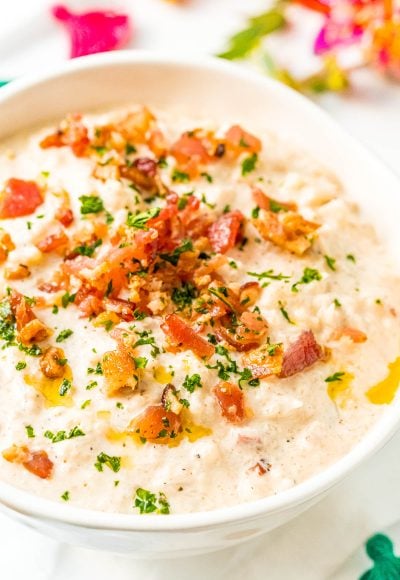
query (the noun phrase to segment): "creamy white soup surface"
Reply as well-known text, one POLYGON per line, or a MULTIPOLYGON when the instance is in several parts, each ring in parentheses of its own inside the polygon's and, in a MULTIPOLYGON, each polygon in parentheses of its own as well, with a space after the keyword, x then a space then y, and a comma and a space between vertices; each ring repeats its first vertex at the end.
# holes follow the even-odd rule
POLYGON ((344 456, 375 423, 394 396, 400 377, 399 278, 385 248, 332 174, 278 136, 252 133, 239 125, 221 126, 196 119, 181 120, 138 106, 95 115, 70 115, 56 126, 18 137, 0 146, 0 268, 2 282, 0 312, 0 479, 43 497, 91 509, 134 514, 191 512, 225 507, 279 493, 298 484, 344 456))

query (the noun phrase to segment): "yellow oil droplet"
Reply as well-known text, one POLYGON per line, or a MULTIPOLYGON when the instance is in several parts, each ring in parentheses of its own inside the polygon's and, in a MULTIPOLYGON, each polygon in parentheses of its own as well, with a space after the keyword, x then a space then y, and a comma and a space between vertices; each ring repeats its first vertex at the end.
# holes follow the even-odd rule
POLYGON ((107 410, 99 410, 101 411, 97 411, 96 416, 100 419, 106 420, 110 419, 111 415, 111 412, 107 410))
POLYGON ((179 445, 184 438, 186 438, 192 443, 196 441, 201 438, 209 436, 212 434, 212 429, 204 426, 198 425, 194 423, 192 414, 186 409, 184 409, 181 414, 182 422, 182 430, 175 439, 169 439, 168 446, 171 447, 175 447, 179 445))
POLYGON ((128 456, 122 456, 121 459, 121 467, 124 468, 131 468, 133 467, 133 463, 130 457, 128 456))
POLYGON ((344 408, 347 402, 351 395, 351 391, 350 386, 354 378, 354 374, 345 372, 340 378, 340 380, 334 381, 328 384, 327 392, 332 401, 339 404, 340 408, 344 408))
POLYGON ((106 330, 110 330, 115 325, 119 323, 120 319, 118 315, 114 312, 103 312, 98 315, 93 321, 93 325, 96 327, 104 326, 106 330))
POLYGON ((397 359, 388 365, 389 372, 387 376, 380 382, 368 390, 365 394, 372 404, 390 404, 394 398, 400 383, 400 356, 397 359))
POLYGON ((120 442, 124 441, 127 437, 128 433, 124 431, 118 431, 115 429, 111 427, 110 427, 106 429, 105 433, 105 437, 111 442, 120 442))
POLYGON ((165 385, 171 382, 173 377, 173 375, 164 368, 166 367, 159 365, 161 366, 157 366, 154 370, 153 376, 156 381, 160 384, 165 385))
POLYGON ((28 374, 24 376, 25 383, 33 387, 42 394, 45 399, 47 406, 60 406, 71 407, 73 404, 72 389, 69 389, 64 396, 60 395, 60 388, 64 380, 72 381, 72 373, 71 368, 67 365, 65 368, 65 372, 63 377, 54 379, 50 379, 41 374, 30 375, 28 374))

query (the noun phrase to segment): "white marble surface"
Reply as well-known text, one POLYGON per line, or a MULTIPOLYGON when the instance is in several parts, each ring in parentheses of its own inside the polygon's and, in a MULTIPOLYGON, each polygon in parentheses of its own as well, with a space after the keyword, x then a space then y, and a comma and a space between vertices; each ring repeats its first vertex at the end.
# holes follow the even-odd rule
MULTIPOLYGON (((380 454, 362 467, 318 505, 292 522, 267 536, 229 551, 190 559, 166 562, 138 562, 104 553, 92 552, 59 544, 0 515, 0 579, 5 580, 107 580, 111 577, 117 580, 199 580, 207 577, 211 580, 238 580, 244 577, 255 580, 267 577, 271 580, 351 580, 368 567, 368 562, 361 552, 351 556, 368 535, 388 526, 397 531, 396 523, 400 518, 400 463, 398 459, 400 448, 400 434, 380 454)), ((241 23, 244 15, 253 13, 264 8, 266 2, 259 0, 192 0, 192 9, 181 9, 160 0, 91 1, 77 0, 70 6, 117 6, 131 13, 137 30, 131 47, 196 54, 210 54, 222 48, 224 38, 241 23)), ((400 85, 391 84, 371 73, 358 72, 354 91, 348 96, 328 95, 319 101, 344 127, 380 156, 400 174, 400 85)), ((46 15, 49 0, 14 0, 1 5, 0 32, 0 79, 11 78, 47 65, 55 64, 65 58, 67 47, 65 38, 46 15)))

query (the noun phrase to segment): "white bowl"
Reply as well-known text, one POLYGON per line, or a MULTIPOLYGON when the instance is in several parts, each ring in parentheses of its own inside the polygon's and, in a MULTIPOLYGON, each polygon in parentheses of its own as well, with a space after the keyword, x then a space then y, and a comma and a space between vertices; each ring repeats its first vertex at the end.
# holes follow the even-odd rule
MULTIPOLYGON (((400 247, 400 229, 397 224, 400 211, 400 185, 387 168, 344 132, 325 114, 309 101, 282 85, 225 62, 213 60, 192 61, 139 52, 120 52, 74 60, 55 71, 35 78, 17 81, 0 91, 0 138, 21 130, 56 119, 71 111, 84 111, 109 105, 140 103, 175 110, 178 114, 202 116, 218 121, 234 121, 256 132, 265 129, 283 133, 335 173, 393 251, 400 247)), ((222 496, 220 510, 168 516, 114 514, 85 510, 43 499, 0 482, 0 505, 2 509, 22 522, 59 540, 140 557, 177 557, 225 548, 268 531, 286 522, 318 501, 332 487, 380 448, 395 433, 400 421, 398 397, 360 444, 338 462, 300 485, 274 496, 224 509, 222 496)))

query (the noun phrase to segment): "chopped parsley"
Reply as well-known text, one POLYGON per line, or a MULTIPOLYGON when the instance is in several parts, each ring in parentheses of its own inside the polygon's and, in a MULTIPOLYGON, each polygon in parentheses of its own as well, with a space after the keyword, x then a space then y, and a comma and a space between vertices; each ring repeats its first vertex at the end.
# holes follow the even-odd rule
POLYGON ((324 255, 325 260, 328 267, 329 268, 333 271, 336 271, 336 259, 327 255, 324 255))
POLYGON ((17 371, 20 371, 26 368, 27 364, 25 361, 19 361, 16 365, 15 367, 17 371))
POLYGON ((61 396, 65 396, 71 388, 72 386, 72 384, 70 380, 64 378, 60 386, 59 391, 59 395, 61 396))
POLYGON ((183 386, 188 392, 192 393, 194 392, 196 388, 202 388, 201 378, 199 374, 193 374, 192 376, 186 375, 186 376, 183 382, 183 386))
POLYGON ((190 238, 182 241, 181 245, 176 248, 170 253, 159 254, 161 259, 170 263, 175 266, 178 264, 179 258, 181 254, 193 250, 193 244, 190 238))
POLYGON ((279 306, 279 309, 284 318, 291 324, 295 324, 291 319, 289 315, 282 302, 280 301, 278 302, 279 306))
POLYGON ((75 426, 68 433, 64 430, 59 431, 55 434, 48 430, 44 433, 44 437, 50 439, 54 443, 72 439, 78 437, 84 436, 86 435, 79 426, 75 426))
POLYGON ((256 207, 252 209, 251 216, 253 219, 257 219, 259 217, 260 207, 256 206, 256 207))
POLYGON ((76 292, 75 294, 71 294, 67 291, 61 298, 61 302, 63 307, 66 308, 69 304, 74 302, 76 296, 76 292))
POLYGON ((205 172, 202 172, 200 175, 206 179, 208 183, 212 183, 213 181, 213 177, 209 174, 205 172))
POLYGON ((332 375, 328 376, 325 380, 325 382, 329 382, 327 383, 341 381, 343 377, 345 374, 345 372, 337 372, 332 375))
POLYGON ((154 358, 161 352, 159 347, 156 345, 155 340, 153 336, 151 336, 151 331, 143 331, 141 332, 137 332, 139 338, 132 347, 135 348, 138 346, 147 345, 153 346, 152 347, 150 355, 154 358))
POLYGON ((84 195, 78 198, 81 202, 81 208, 80 210, 82 215, 93 214, 99 213, 104 211, 104 207, 102 199, 100 197, 93 195, 88 196, 84 195))
POLYGON ((73 331, 70 329, 66 329, 62 331, 61 331, 56 338, 56 342, 59 343, 64 341, 68 338, 73 334, 73 331))
POLYGON ((189 174, 180 171, 176 169, 174 169, 174 170, 171 177, 173 182, 177 182, 184 183, 190 181, 190 177, 189 174))
POLYGON ((258 160, 258 155, 254 152, 252 155, 244 159, 242 163, 242 176, 245 176, 254 171, 258 160))
MULTIPOLYGON (((239 368, 236 361, 231 358, 227 349, 221 345, 217 345, 215 349, 215 353, 227 359, 225 363, 218 359, 215 365, 205 365, 209 369, 214 369, 218 371, 218 377, 222 380, 229 381, 231 373, 239 377, 238 382, 241 389, 243 381, 247 382, 249 386, 255 387, 259 385, 259 379, 253 378, 249 368, 241 369, 239 368)), ((210 337, 213 335, 208 335, 210 343, 211 342, 210 337)))
POLYGON ((337 308, 342 306, 341 301, 340 303, 339 299, 335 298, 333 302, 335 306, 336 308, 337 306, 337 308))
POLYGON ((103 244, 101 239, 96 239, 93 243, 89 244, 85 244, 78 246, 73 249, 73 253, 89 257, 92 257, 97 247, 98 247, 103 244))
POLYGON ((196 287, 190 282, 186 282, 181 285, 181 287, 173 289, 171 298, 173 302, 178 306, 178 310, 182 310, 191 305, 194 299, 198 297, 198 291, 196 287))
POLYGON ((135 494, 134 503, 134 507, 139 509, 140 514, 156 513, 161 514, 170 514, 170 507, 166 497, 163 492, 159 492, 158 495, 142 488, 137 488, 135 494))
POLYGON ((93 381, 95 380, 91 381, 86 387, 86 390, 90 390, 94 388, 99 385, 98 384, 97 381, 93 381))
POLYGON ((166 168, 168 167, 168 163, 165 157, 160 157, 160 158, 157 163, 160 168, 166 168))
MULTIPOLYGON (((284 281, 288 280, 292 277, 290 276, 284 275, 281 273, 277 274, 271 269, 269 270, 261 273, 251 272, 247 272, 248 275, 257 278, 258 281, 265 280, 284 281)), ((266 287, 269 283, 267 282, 263 284, 263 287, 266 287)))
POLYGON ((350 254, 348 254, 347 256, 346 254, 346 259, 354 263, 356 262, 356 259, 354 255, 350 254))
POLYGON ((136 368, 146 368, 148 361, 149 360, 145 357, 135 357, 133 358, 136 368))
POLYGON ((292 292, 298 292, 298 286, 302 284, 308 284, 312 282, 313 281, 318 281, 322 280, 322 277, 319 271, 315 269, 306 267, 303 272, 303 276, 296 283, 292 285, 292 289, 291 287, 292 292))
POLYGON ((81 408, 83 410, 89 406, 91 402, 91 400, 89 399, 87 400, 86 400, 82 403, 81 408))
POLYGON ((128 155, 132 154, 137 152, 137 150, 135 146, 129 143, 127 143, 125 147, 125 154, 128 155))
POLYGON ((127 225, 139 229, 146 229, 146 225, 149 220, 154 218, 158 216, 161 210, 157 207, 136 214, 128 213, 127 221, 127 225))
POLYGON ((88 366, 87 373, 88 374, 104 375, 103 374, 103 372, 102 367, 100 362, 98 362, 95 368, 89 367, 88 366))
POLYGON ((59 310, 59 307, 58 306, 54 304, 52 308, 52 313, 54 314, 58 314, 59 310))
POLYGON ((269 201, 269 208, 273 213, 286 212, 288 211, 288 208, 283 205, 282 205, 277 201, 273 199, 270 198, 269 201))
POLYGON ((69 501, 70 499, 70 493, 67 489, 60 497, 65 501, 69 501))
POLYGON ((215 209, 216 205, 217 204, 213 203, 208 202, 208 201, 205 194, 203 193, 201 196, 201 202, 209 208, 211 209, 215 209))
POLYGON ((104 467, 105 465, 110 468, 114 473, 119 472, 121 465, 121 457, 114 456, 110 456, 102 452, 97 456, 97 461, 94 465, 99 472, 103 472, 104 467))
POLYGON ((232 260, 228 262, 229 266, 233 269, 238 269, 237 263, 234 261, 232 260))
POLYGON ((25 427, 27 434, 28 438, 34 438, 35 436, 34 428, 30 425, 25 426, 25 427))

